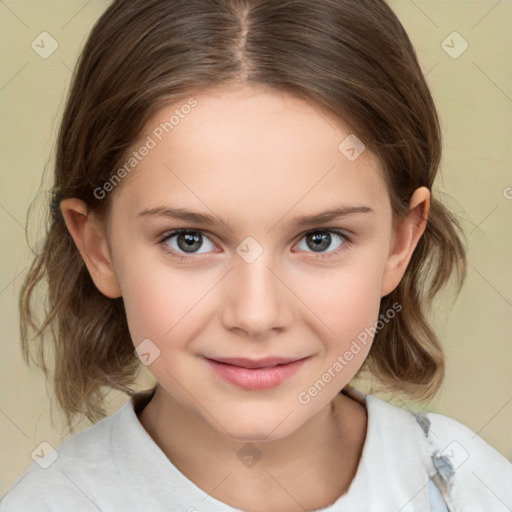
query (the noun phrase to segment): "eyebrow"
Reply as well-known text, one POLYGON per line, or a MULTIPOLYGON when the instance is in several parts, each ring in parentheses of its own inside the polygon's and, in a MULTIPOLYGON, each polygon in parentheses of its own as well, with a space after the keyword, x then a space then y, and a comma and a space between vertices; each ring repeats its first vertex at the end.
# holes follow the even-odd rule
POLYGON ((181 220, 199 224, 206 224, 212 225, 219 223, 223 225, 232 231, 231 226, 225 221, 217 215, 212 215, 196 212, 182 208, 172 208, 160 206, 151 208, 147 208, 140 212, 137 217, 163 217, 181 220))
POLYGON ((300 227, 316 224, 320 224, 324 223, 354 214, 361 213, 376 213, 373 209, 367 206, 344 206, 311 215, 304 215, 296 217, 290 224, 300 227))
MULTIPOLYGON (((140 212, 137 217, 163 217, 181 220, 199 224, 212 225, 220 223, 232 231, 231 227, 228 223, 218 216, 201 213, 181 208, 173 208, 158 206, 159 207, 147 208, 140 212)), ((376 213, 370 206, 360 206, 345 206, 339 207, 322 212, 310 215, 302 215, 297 217, 287 224, 299 227, 302 227, 316 224, 320 224, 351 215, 359 213, 376 213)))

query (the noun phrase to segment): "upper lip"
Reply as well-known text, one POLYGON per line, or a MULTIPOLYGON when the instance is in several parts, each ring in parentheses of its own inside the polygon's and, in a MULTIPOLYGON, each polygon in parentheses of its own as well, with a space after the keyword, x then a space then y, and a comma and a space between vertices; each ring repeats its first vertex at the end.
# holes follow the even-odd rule
POLYGON ((213 361, 240 367, 249 368, 266 368, 275 366, 279 364, 286 364, 300 360, 306 357, 292 358, 272 357, 268 357, 259 359, 241 358, 228 358, 210 357, 206 359, 209 359, 213 361))

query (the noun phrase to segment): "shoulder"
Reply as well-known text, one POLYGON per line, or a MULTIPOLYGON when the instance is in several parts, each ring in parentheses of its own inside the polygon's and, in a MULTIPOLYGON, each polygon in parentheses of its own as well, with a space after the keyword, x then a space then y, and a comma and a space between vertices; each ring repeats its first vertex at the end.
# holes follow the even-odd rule
MULTIPOLYGON (((421 413, 394 405, 385 400, 369 394, 364 396, 368 412, 368 430, 366 446, 363 450, 363 458, 368 469, 364 472, 365 479, 372 478, 373 468, 377 467, 380 481, 376 480, 375 485, 385 484, 384 492, 391 487, 395 496, 404 488, 406 493, 415 488, 421 490, 409 504, 413 510, 427 510, 429 498, 431 507, 442 502, 443 498, 451 504, 453 512, 510 512, 512 508, 512 463, 475 432, 455 419, 436 413, 421 413)), ((373 492, 371 487, 365 488, 366 493, 373 492)), ((359 398, 351 392, 352 397, 359 398)))
POLYGON ((45 511, 59 509, 88 510, 92 505, 91 501, 94 497, 89 496, 89 489, 94 486, 90 478, 112 480, 116 475, 112 453, 111 439, 113 428, 124 407, 113 415, 103 419, 83 431, 73 435, 56 450, 44 442, 34 454, 34 461, 10 488, 0 503, 0 512, 31 510, 45 511))
POLYGON ((512 507, 512 464, 500 453, 475 432, 463 424, 449 417, 436 413, 429 413, 425 415, 429 423, 429 442, 434 464, 439 471, 443 473, 451 488, 450 492, 456 509, 470 512, 483 510, 496 511, 510 511, 512 507))

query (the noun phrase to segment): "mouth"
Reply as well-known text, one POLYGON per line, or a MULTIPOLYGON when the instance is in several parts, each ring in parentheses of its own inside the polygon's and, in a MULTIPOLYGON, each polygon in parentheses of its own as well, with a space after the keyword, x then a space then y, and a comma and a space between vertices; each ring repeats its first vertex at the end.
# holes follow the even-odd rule
POLYGON ((273 388, 278 386, 296 374, 309 358, 309 356, 300 358, 292 358, 270 357, 259 359, 237 358, 204 358, 215 374, 219 376, 224 380, 244 389, 253 390, 260 390, 273 388))
POLYGON ((280 365, 285 365, 306 358, 291 358, 269 357, 260 359, 238 358, 216 358, 207 358, 215 362, 216 362, 249 369, 254 369, 271 368, 280 365))

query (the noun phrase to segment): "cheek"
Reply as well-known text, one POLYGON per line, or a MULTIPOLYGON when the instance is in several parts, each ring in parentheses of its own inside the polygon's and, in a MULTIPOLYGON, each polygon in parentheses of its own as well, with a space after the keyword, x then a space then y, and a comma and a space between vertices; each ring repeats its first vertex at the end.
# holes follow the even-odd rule
POLYGON ((141 340, 148 338, 154 340, 158 344, 171 337, 187 323, 187 318, 190 314, 202 295, 206 292, 204 281, 200 276, 190 274, 162 265, 136 265, 136 258, 130 258, 130 262, 123 266, 121 282, 121 286, 128 324, 133 341, 136 346, 141 340))
POLYGON ((315 320, 315 330, 323 345, 318 362, 312 369, 312 375, 306 375, 301 384, 301 389, 296 398, 302 406, 306 405, 318 408, 329 400, 353 378, 363 364, 371 348, 380 306, 380 288, 381 268, 379 264, 368 265, 364 258, 359 258, 357 264, 352 264, 331 273, 329 279, 325 279, 322 284, 323 293, 316 287, 317 292, 308 296, 319 319, 315 320))
POLYGON ((180 269, 153 259, 153 264, 148 264, 148 257, 144 266, 136 266, 136 258, 130 258, 130 263, 123 266, 121 286, 129 330, 134 345, 138 346, 143 340, 149 339, 158 347, 164 359, 169 359, 168 364, 172 366, 172 362, 178 351, 184 350, 198 338, 210 318, 217 310, 215 285, 220 277, 207 269, 203 271, 196 269, 180 269))
POLYGON ((302 288, 300 295, 307 298, 306 302, 316 315, 316 319, 325 325, 328 332, 336 344, 342 343, 355 337, 366 328, 375 324, 379 311, 381 296, 380 296, 383 262, 383 254, 376 255, 375 251, 364 252, 360 251, 341 263, 338 269, 318 270, 317 278, 308 279, 308 284, 302 288))

